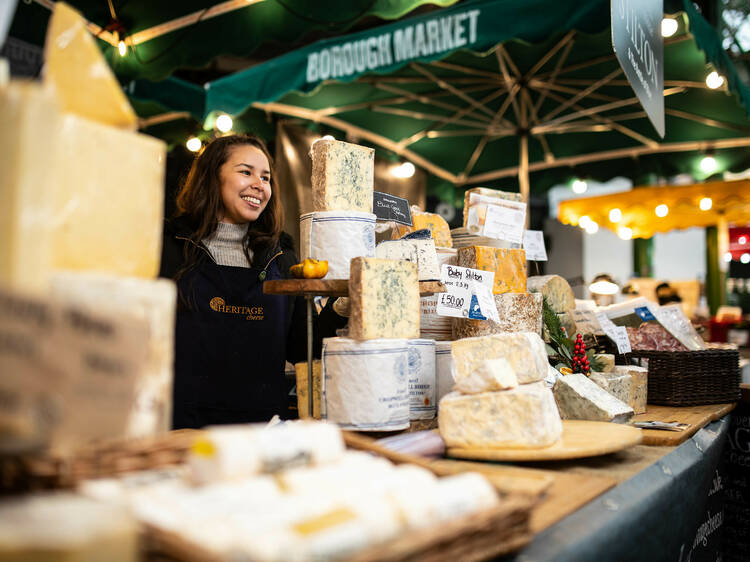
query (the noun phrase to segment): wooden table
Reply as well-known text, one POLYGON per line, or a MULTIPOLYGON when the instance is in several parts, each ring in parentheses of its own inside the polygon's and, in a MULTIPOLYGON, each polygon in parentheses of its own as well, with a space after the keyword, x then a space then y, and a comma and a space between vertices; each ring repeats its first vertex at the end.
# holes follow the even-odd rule
POLYGON ((737 403, 729 403, 727 404, 719 404, 698 406, 676 407, 671 406, 647 405, 646 413, 635 416, 632 421, 643 421, 654 420, 668 422, 675 421, 690 424, 686 430, 678 432, 648 429, 643 429, 643 445, 674 446, 682 443, 694 435, 697 431, 711 422, 719 419, 734 409, 737 403))

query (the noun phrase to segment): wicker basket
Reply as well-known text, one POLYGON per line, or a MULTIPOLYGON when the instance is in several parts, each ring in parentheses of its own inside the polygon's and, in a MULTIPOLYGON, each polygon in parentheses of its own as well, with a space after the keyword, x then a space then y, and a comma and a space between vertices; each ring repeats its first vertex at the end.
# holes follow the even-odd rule
POLYGON ((634 351, 623 357, 627 360, 637 359, 644 367, 648 366, 648 403, 658 405, 681 406, 690 406, 734 402, 740 399, 740 385, 739 352, 735 349, 709 349, 698 351, 634 351))
POLYGON ((84 479, 112 476, 128 472, 161 468, 178 465, 184 462, 188 451, 199 431, 195 430, 177 430, 156 437, 122 440, 114 440, 91 444, 69 456, 63 457, 45 453, 22 455, 0 456, 0 493, 14 493, 50 489, 71 488, 84 479))
MULTIPOLYGON (((530 511, 534 503, 531 499, 521 496, 514 496, 505 499, 495 508, 467 516, 436 526, 407 533, 392 541, 368 548, 346 559, 350 562, 472 562, 490 559, 513 552, 529 543, 532 536, 528 523, 530 511)), ((145 551, 148 562, 170 560, 185 562, 222 562, 223 558, 173 533, 151 527, 146 530, 145 551)))

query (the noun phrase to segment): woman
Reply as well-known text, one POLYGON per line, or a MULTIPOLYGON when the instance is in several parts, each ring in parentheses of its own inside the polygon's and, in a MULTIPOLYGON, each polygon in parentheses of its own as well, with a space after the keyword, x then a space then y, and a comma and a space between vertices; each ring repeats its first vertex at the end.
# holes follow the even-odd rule
MULTIPOLYGON (((304 299, 262 294, 263 281, 288 277, 289 267, 297 262, 291 237, 282 231, 283 209, 277 192, 270 154, 261 139, 243 135, 232 135, 218 138, 206 146, 194 162, 185 183, 177 194, 177 216, 166 223, 160 276, 173 278, 178 285, 173 422, 175 428, 197 428, 212 424, 264 421, 285 411, 287 401, 284 382, 284 360, 294 362, 306 360, 306 329, 304 299)), ((327 320, 327 335, 333 335, 346 321, 328 308, 320 315, 327 320)), ((318 350, 321 337, 316 337, 318 350)))

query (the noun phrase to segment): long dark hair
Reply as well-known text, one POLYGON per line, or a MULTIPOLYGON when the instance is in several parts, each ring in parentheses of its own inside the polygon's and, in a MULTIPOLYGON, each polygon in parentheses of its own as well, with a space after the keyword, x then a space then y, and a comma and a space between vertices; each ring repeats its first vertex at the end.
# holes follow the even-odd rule
POLYGON ((266 207, 256 221, 251 224, 243 241, 243 247, 251 264, 250 250, 256 256, 261 249, 278 244, 284 221, 283 208, 279 200, 272 158, 264 142, 257 137, 246 135, 229 135, 217 138, 207 145, 193 163, 186 179, 179 191, 176 199, 177 209, 176 216, 185 216, 194 229, 190 236, 191 244, 185 244, 184 266, 177 276, 179 278, 197 262, 202 251, 200 247, 201 241, 214 232, 218 224, 218 217, 223 210, 221 191, 220 169, 228 159, 231 152, 235 147, 249 145, 257 148, 268 158, 271 174, 271 196, 266 207))

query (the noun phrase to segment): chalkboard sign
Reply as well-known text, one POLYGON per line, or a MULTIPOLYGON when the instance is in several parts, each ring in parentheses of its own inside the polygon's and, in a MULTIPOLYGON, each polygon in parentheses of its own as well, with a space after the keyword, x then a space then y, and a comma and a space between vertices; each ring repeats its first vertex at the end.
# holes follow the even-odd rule
POLYGON ((743 400, 732 413, 727 443, 724 453, 727 474, 726 485, 726 492, 724 542, 724 560, 738 560, 750 553, 750 391, 743 390, 743 400))
POLYGON ((388 221, 392 221, 409 226, 412 226, 411 214, 408 201, 409 200, 381 192, 373 191, 373 210, 378 220, 388 221))

